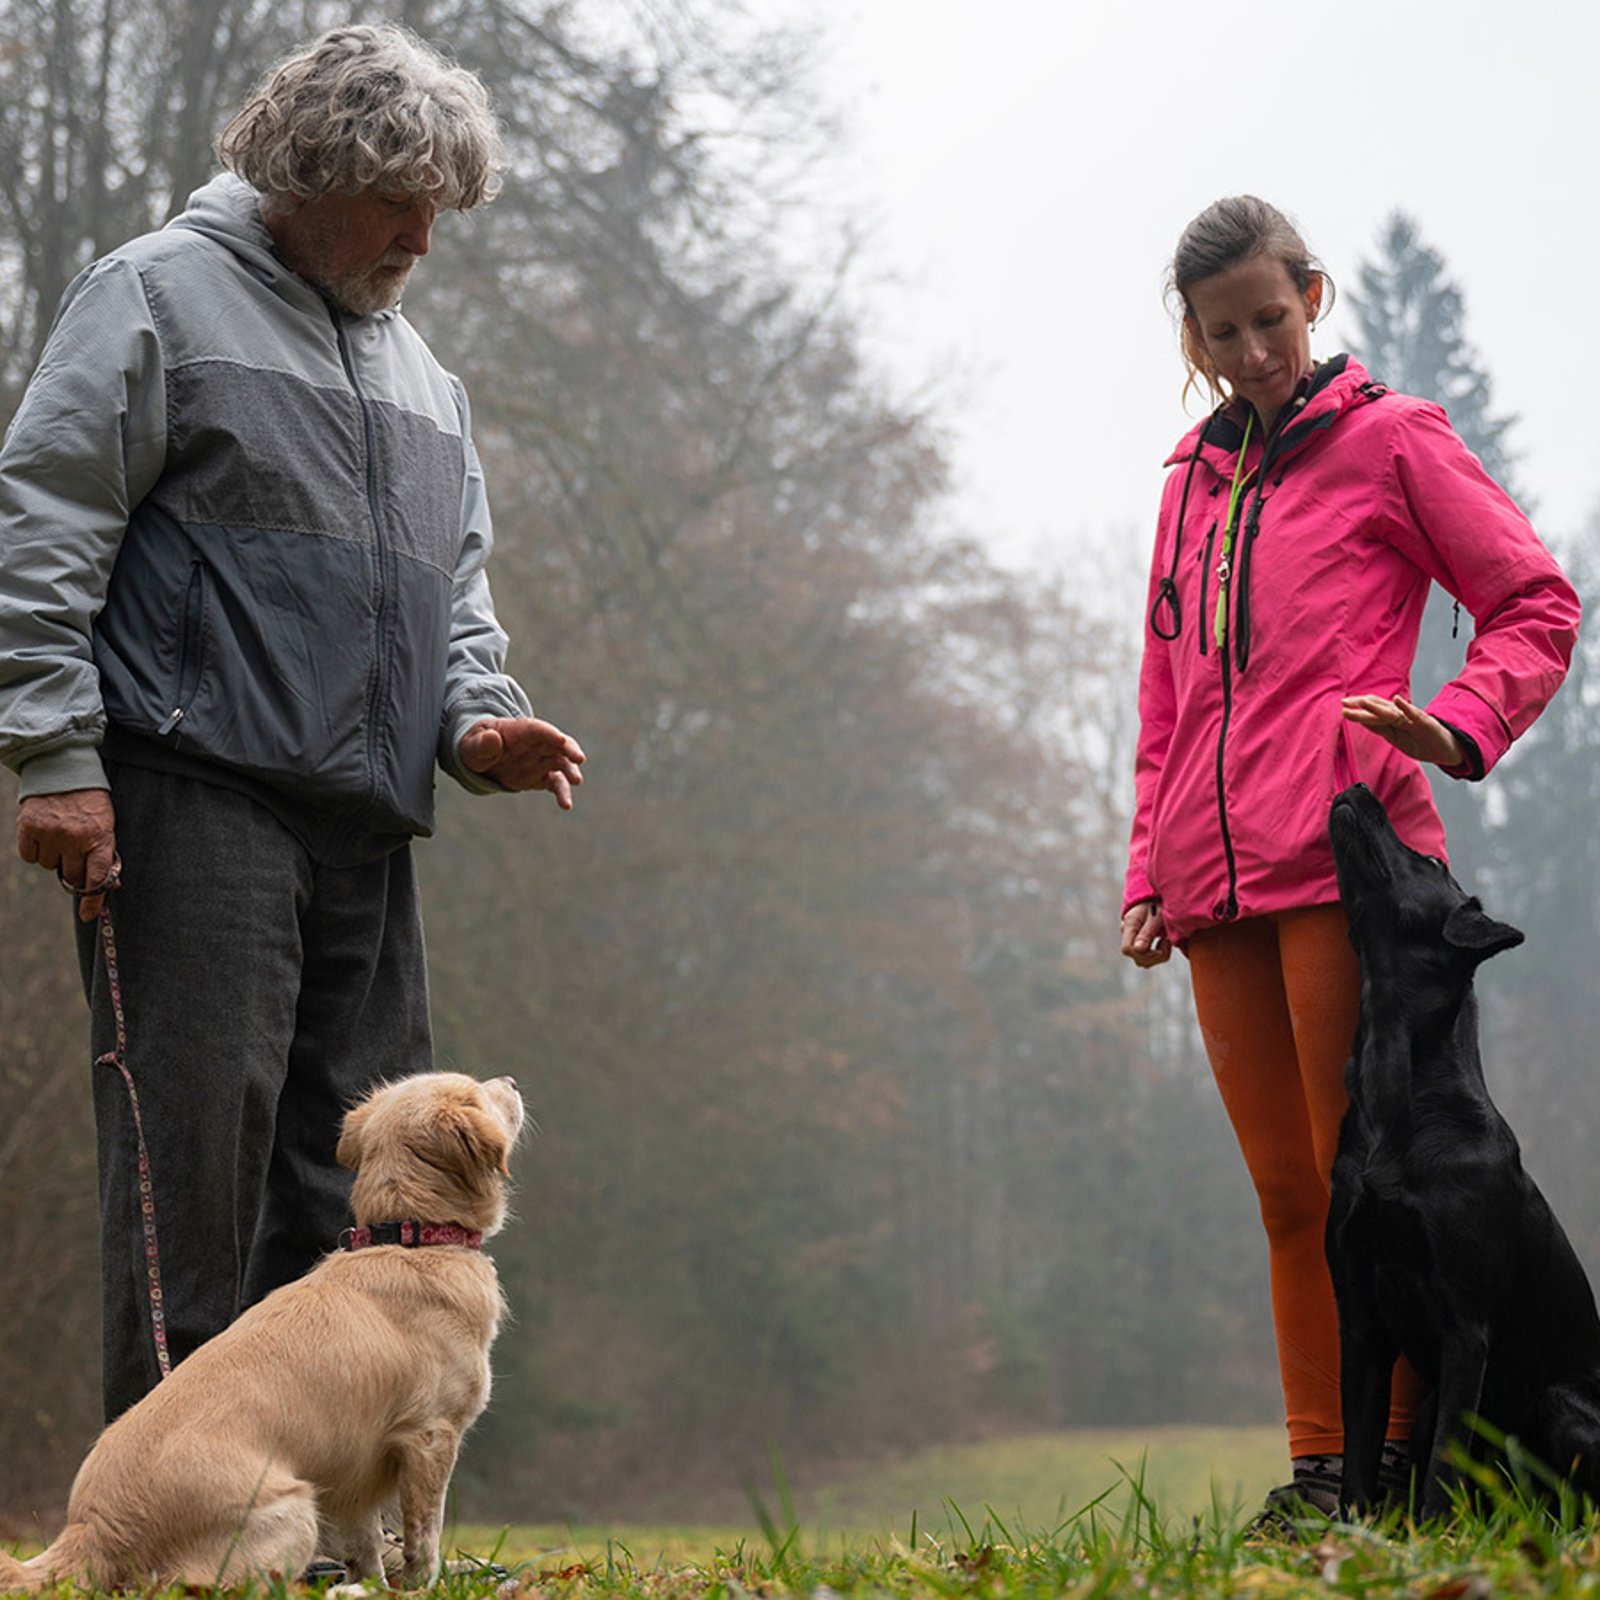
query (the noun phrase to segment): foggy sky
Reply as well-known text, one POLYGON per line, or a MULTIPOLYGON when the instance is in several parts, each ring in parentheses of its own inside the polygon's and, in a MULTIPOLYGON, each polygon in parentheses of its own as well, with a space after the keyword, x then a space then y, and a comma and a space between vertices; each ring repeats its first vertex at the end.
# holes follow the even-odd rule
MULTIPOLYGON (((1254 191, 1291 214, 1341 287, 1350 287, 1392 209, 1409 210, 1465 295, 1467 336, 1492 378, 1495 412, 1521 418, 1511 436, 1539 529, 1554 542, 1578 533, 1600 501, 1600 426, 1589 390, 1590 292, 1600 215, 1588 175, 1600 146, 1600 102, 1592 83, 1600 14, 1563 0, 1527 0, 1519 5, 1378 0, 1291 8, 1015 0, 751 0, 755 11, 820 19, 824 30, 823 88, 847 115, 844 193, 873 229, 866 262, 877 282, 858 292, 873 357, 904 387, 943 375, 959 485, 951 515, 1011 561, 1049 554, 1089 559, 1131 539, 1142 567, 1150 542, 1162 460, 1191 420, 1180 406, 1181 364, 1162 292, 1163 272, 1184 222, 1220 194, 1254 191)), ((1318 358, 1345 348, 1354 320, 1338 307, 1312 345, 1318 358)))

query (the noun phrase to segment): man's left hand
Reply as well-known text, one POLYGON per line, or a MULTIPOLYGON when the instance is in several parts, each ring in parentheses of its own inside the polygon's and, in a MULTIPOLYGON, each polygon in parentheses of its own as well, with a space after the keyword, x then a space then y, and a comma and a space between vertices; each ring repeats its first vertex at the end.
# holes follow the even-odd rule
POLYGON ((587 757, 576 741, 548 722, 532 718, 486 718, 473 725, 461 739, 457 750, 465 767, 514 791, 549 790, 562 810, 571 810, 573 805, 572 790, 583 782, 581 767, 587 757))

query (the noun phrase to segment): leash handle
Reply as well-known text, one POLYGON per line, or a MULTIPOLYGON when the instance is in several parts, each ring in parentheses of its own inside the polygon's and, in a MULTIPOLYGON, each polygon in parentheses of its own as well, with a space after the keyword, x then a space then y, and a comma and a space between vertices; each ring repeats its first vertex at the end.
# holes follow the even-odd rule
POLYGON ((95 1066, 109 1066, 120 1072, 127 1090, 137 1142, 139 1200, 146 1261, 146 1278, 154 1343, 161 1379, 169 1377, 172 1365, 169 1349, 160 1268, 151 1168, 136 1086, 126 1060, 127 1032, 109 898, 103 901, 99 915, 99 929, 115 1024, 115 1049, 97 1058, 95 1066))

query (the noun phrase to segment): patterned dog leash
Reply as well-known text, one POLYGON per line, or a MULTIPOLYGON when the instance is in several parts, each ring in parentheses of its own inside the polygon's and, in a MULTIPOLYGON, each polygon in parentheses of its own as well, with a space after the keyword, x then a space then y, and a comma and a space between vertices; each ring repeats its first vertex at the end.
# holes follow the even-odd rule
POLYGON ((127 1032, 109 893, 117 887, 121 868, 118 860, 98 887, 79 889, 61 880, 76 901, 97 894, 104 896, 97 919, 115 1024, 115 1048, 95 1059, 95 1067, 112 1067, 120 1073, 127 1091, 136 1137, 138 1164, 138 1189, 146 1263, 146 1278, 154 1343, 161 1379, 170 1375, 172 1365, 169 1349, 161 1279, 151 1167, 136 1086, 126 1060, 127 1032))

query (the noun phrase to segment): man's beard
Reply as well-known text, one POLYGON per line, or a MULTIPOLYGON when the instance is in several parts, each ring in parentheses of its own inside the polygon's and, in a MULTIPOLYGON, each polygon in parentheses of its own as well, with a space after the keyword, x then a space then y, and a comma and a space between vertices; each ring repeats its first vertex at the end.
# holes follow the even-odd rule
POLYGON ((323 289, 342 309, 357 315, 367 315, 396 306, 418 256, 395 243, 376 260, 349 266, 349 245, 343 230, 320 219, 304 230, 293 252, 284 257, 295 273, 323 289))
POLYGON ((341 271, 333 268, 315 279, 342 308, 356 315, 369 315, 392 307, 398 303, 410 273, 418 257, 398 247, 393 247, 375 264, 341 271))

